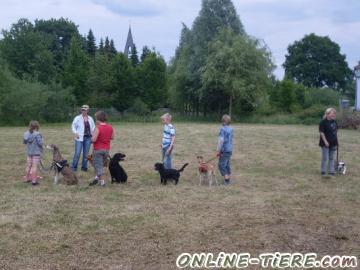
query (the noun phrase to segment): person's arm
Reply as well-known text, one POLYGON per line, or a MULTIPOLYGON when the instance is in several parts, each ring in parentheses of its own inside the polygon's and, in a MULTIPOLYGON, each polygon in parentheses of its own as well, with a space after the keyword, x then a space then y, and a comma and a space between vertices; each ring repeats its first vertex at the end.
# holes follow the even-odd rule
POLYGON ((77 139, 79 138, 79 133, 78 135, 76 128, 77 117, 75 117, 72 123, 72 126, 71 126, 73 134, 74 134, 76 140, 77 139))
POLYGON ((224 136, 223 131, 221 128, 219 135, 217 148, 216 153, 218 157, 221 155, 221 150, 223 146, 224 140, 224 136))
POLYGON ((111 140, 113 140, 115 137, 115 133, 114 129, 112 129, 112 133, 110 139, 111 140))
POLYGON ((320 132, 320 135, 326 147, 329 147, 329 144, 324 133, 322 132, 320 132))
POLYGON ((28 133, 26 133, 28 132, 24 133, 23 140, 23 144, 27 144, 28 142, 28 133))
POLYGON ((88 116, 89 121, 91 130, 90 131, 92 135, 93 135, 93 134, 95 131, 96 126, 94 121, 92 117, 90 116, 88 116))
POLYGON ((220 136, 219 136, 217 148, 217 156, 219 157, 221 154, 221 150, 223 146, 224 141, 224 137, 220 136))
POLYGON ((324 131, 325 133, 325 128, 323 120, 319 125, 319 128, 320 136, 326 147, 329 147, 329 144, 327 140, 324 131))
POLYGON ((38 146, 43 147, 44 142, 43 139, 42 135, 40 134, 39 133, 36 137, 36 142, 38 146))
POLYGON ((96 142, 99 134, 99 131, 97 127, 96 127, 94 132, 92 136, 92 141, 93 143, 96 142))
POLYGON ((166 152, 167 155, 170 154, 174 147, 175 140, 176 136, 176 133, 175 128, 173 128, 170 130, 171 136, 171 140, 170 145, 167 151, 166 152))
POLYGON ((175 140, 175 136, 174 134, 171 138, 171 141, 168 151, 171 152, 174 146, 175 140))

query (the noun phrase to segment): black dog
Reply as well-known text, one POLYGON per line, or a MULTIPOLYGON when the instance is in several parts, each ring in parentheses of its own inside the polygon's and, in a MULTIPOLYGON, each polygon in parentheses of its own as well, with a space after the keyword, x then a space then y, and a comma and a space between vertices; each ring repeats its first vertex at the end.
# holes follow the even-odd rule
POLYGON ((167 185, 166 184, 168 179, 169 180, 174 180, 175 182, 175 186, 178 182, 180 177, 180 174, 188 164, 189 163, 184 164, 180 170, 172 169, 165 169, 163 163, 157 163, 154 165, 154 169, 158 171, 159 171, 160 176, 161 180, 161 184, 167 185))
POLYGON ((127 179, 128 177, 125 171, 119 163, 121 161, 123 161, 126 156, 127 155, 125 155, 121 153, 116 153, 110 160, 109 169, 111 176, 111 182, 114 183, 114 182, 119 183, 123 183, 127 182, 127 179))

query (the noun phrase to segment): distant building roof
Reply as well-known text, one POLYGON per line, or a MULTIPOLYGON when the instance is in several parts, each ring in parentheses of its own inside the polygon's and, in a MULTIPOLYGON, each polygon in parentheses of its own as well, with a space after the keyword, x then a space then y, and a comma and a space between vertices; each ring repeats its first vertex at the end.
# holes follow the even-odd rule
POLYGON ((124 53, 127 57, 129 53, 134 46, 135 48, 135 44, 134 44, 131 30, 131 26, 129 26, 129 29, 126 43, 124 51, 124 53))

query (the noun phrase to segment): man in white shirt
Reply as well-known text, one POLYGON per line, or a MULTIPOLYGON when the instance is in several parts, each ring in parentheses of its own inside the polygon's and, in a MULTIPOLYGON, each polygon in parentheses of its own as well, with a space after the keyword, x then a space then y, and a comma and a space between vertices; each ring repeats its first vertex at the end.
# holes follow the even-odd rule
POLYGON ((95 129, 95 125, 94 121, 92 117, 88 115, 89 109, 89 105, 82 105, 81 108, 81 114, 77 115, 74 119, 72 123, 72 131, 75 137, 75 150, 73 159, 72 166, 71 165, 73 171, 77 171, 77 168, 81 153, 83 152, 82 164, 81 169, 83 171, 87 171, 87 157, 90 149, 91 143, 92 134, 94 133, 95 129))

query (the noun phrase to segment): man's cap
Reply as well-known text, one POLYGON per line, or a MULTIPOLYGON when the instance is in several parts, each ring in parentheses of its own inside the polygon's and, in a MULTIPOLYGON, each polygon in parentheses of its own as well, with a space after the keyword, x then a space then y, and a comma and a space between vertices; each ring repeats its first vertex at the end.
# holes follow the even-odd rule
POLYGON ((89 110, 89 106, 87 105, 82 105, 81 108, 81 110, 87 110, 88 111, 89 110))

